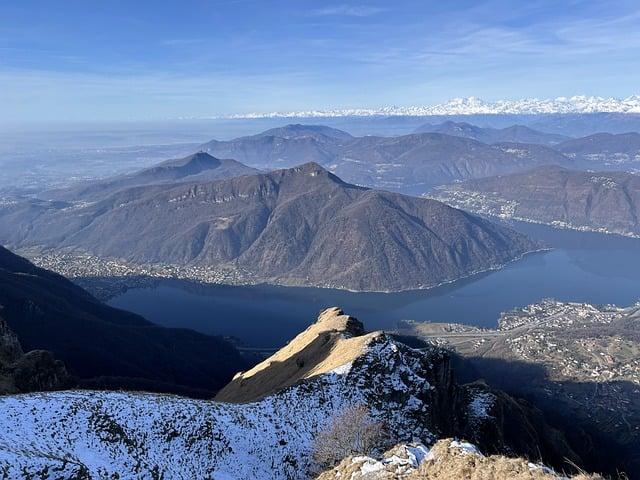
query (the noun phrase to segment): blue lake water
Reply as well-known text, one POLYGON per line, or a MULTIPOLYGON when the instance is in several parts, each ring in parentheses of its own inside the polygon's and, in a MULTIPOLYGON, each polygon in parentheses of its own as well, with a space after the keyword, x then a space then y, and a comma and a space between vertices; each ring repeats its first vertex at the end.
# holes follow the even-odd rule
POLYGON ((354 293, 327 289, 266 286, 214 286, 174 280, 162 281, 157 287, 131 290, 109 301, 111 305, 136 312, 161 325, 191 328, 205 333, 235 336, 248 345, 260 347, 278 347, 314 320, 320 310, 329 306, 339 306, 364 322, 367 329, 394 329, 399 320, 411 319, 423 321, 464 323, 486 327, 495 327, 500 312, 548 298, 601 304, 610 303, 625 306, 640 300, 640 240, 607 235, 553 229, 545 226, 518 223, 511 226, 533 238, 541 239, 554 249, 547 252, 532 254, 497 271, 479 275, 448 285, 430 290, 386 294, 374 293, 354 293))

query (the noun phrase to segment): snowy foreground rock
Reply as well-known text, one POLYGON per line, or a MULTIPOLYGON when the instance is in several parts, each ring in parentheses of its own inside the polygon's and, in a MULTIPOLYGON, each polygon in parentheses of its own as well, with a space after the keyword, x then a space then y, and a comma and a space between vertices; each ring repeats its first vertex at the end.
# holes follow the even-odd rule
MULTIPOLYGON (((437 348, 412 349, 381 332, 365 334, 361 323, 337 309, 329 309, 322 313, 319 320, 275 355, 250 371, 237 376, 220 394, 227 402, 195 400, 160 394, 73 391, 0 397, 0 478, 59 479, 107 478, 112 479, 307 479, 313 470, 312 455, 314 436, 346 408, 355 404, 366 404, 372 417, 384 422, 397 441, 431 445, 457 425, 465 424, 471 433, 482 431, 485 423, 494 421, 491 411, 492 397, 480 387, 464 390, 453 383, 448 355, 437 348)), ((412 454, 417 460, 421 450, 414 449, 412 454)))

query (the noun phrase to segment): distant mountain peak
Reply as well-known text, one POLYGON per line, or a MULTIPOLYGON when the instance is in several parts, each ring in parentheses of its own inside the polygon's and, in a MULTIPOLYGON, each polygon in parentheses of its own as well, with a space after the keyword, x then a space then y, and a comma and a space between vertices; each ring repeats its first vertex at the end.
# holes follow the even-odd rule
POLYGON ((204 166, 215 167, 220 165, 221 161, 217 158, 204 151, 199 151, 195 153, 183 158, 177 159, 173 159, 163 162, 156 167, 150 167, 154 168, 166 166, 179 166, 196 165, 196 164, 204 166))
POLYGON ((298 166, 287 169, 295 172, 299 172, 307 174, 314 176, 318 174, 328 174, 329 172, 323 167, 319 164, 315 162, 308 162, 298 166))
POLYGON ((569 138, 562 135, 555 134, 538 131, 523 125, 514 125, 501 129, 477 126, 466 122, 457 122, 449 120, 439 124, 427 123, 417 128, 414 132, 421 133, 429 133, 431 132, 473 139, 488 144, 493 144, 503 142, 528 143, 552 145, 568 139, 569 138))
POLYGON ((280 127, 272 128, 258 134, 257 136, 273 136, 286 139, 289 139, 305 137, 314 137, 321 136, 339 139, 349 139, 353 137, 345 131, 322 125, 313 125, 297 123, 293 123, 280 127))
POLYGON ((440 104, 424 106, 389 106, 373 108, 328 109, 282 112, 251 113, 232 115, 231 118, 312 118, 358 116, 417 116, 450 115, 497 114, 541 114, 596 113, 600 112, 619 113, 640 113, 640 95, 633 95, 623 98, 578 95, 570 97, 558 97, 549 99, 529 98, 510 100, 485 101, 477 97, 455 98, 440 104))

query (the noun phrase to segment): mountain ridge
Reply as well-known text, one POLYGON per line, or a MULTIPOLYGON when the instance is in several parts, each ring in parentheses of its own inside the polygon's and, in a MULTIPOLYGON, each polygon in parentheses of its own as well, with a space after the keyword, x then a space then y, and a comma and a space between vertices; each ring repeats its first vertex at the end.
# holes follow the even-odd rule
POLYGON ((198 268, 215 267, 236 269, 247 273, 252 280, 287 285, 311 285, 365 291, 389 291, 430 287, 481 271, 498 267, 528 252, 539 249, 538 245, 517 233, 434 201, 360 187, 345 182, 316 163, 308 163, 294 168, 206 183, 173 185, 169 188, 138 187, 123 191, 95 204, 69 209, 66 205, 46 204, 19 205, 0 211, 0 239, 12 245, 79 249, 98 256, 120 258, 136 264, 167 264, 198 268))
POLYGON ((569 137, 562 135, 548 133, 536 130, 524 125, 515 125, 499 129, 485 127, 481 127, 465 122, 460 122, 449 121, 439 124, 425 124, 417 128, 414 133, 440 133, 474 139, 490 145, 503 142, 531 144, 555 145, 569 139, 569 137))
POLYGON ((452 205, 479 214, 542 223, 563 228, 611 233, 640 238, 640 175, 624 172, 590 172, 571 170, 556 166, 545 166, 526 172, 469 181, 441 188, 434 192, 433 197, 452 205))
POLYGON ((46 191, 38 196, 47 200, 82 202, 96 201, 128 188, 183 182, 210 181, 218 179, 254 173, 258 171, 232 159, 218 159, 205 152, 200 151, 183 158, 167 160, 158 164, 130 174, 85 182, 62 189, 46 191))
MULTIPOLYGON (((573 161, 559 152, 544 145, 519 143, 511 143, 507 149, 501 144, 490 145, 472 138, 435 132, 415 133, 391 137, 371 136, 354 137, 344 132, 348 137, 329 137, 319 133, 309 135, 295 125, 281 127, 287 134, 280 137, 260 134, 223 141, 212 140, 200 148, 218 157, 230 157, 249 165, 263 169, 286 168, 310 161, 318 163, 350 183, 406 193, 419 195, 436 185, 462 180, 518 171, 545 164, 573 165, 573 161)), ((320 127, 310 126, 314 130, 320 127)))
MULTIPOLYGON (((565 456, 579 462, 561 435, 549 427, 540 416, 523 402, 506 398, 480 384, 460 385, 454 381, 451 356, 437 347, 411 348, 383 333, 368 335, 337 307, 324 311, 316 331, 349 340, 365 335, 359 350, 352 353, 339 368, 325 369, 298 382, 286 382, 275 392, 249 403, 231 403, 191 400, 173 396, 116 392, 69 392, 0 398, 0 465, 8 472, 27 472, 34 478, 44 478, 52 468, 67 478, 88 477, 96 475, 136 478, 154 474, 159 478, 258 478, 268 480, 295 480, 308 478, 315 467, 312 454, 317 434, 352 405, 366 405, 373 419, 386 422, 396 441, 414 441, 429 445, 445 435, 462 435, 481 444, 487 452, 521 452, 534 457, 542 451, 547 458, 560 459, 565 456), (550 440, 538 450, 530 441, 540 437, 550 440), (503 422, 509 422, 510 428, 502 429, 503 422), (74 462, 66 461, 72 453, 74 462)), ((313 339, 311 334, 300 346, 298 353, 306 354, 313 339)), ((308 357, 312 369, 321 357, 308 357)), ((294 368, 306 367, 298 361, 294 368)), ((281 368, 275 363, 270 368, 281 368)))
POLYGON ((80 385, 98 388, 124 388, 179 392, 199 396, 211 395, 226 383, 233 373, 246 364, 235 348, 221 338, 211 337, 184 329, 170 329, 157 326, 138 315, 111 307, 98 301, 87 292, 58 274, 40 268, 0 246, 0 315, 15 334, 25 350, 48 350, 66 365, 68 372, 79 379, 80 385))

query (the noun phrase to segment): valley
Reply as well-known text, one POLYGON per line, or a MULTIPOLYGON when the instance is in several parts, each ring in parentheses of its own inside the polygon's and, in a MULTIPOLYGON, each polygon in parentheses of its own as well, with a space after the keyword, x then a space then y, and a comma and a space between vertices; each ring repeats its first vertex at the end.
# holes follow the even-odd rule
POLYGON ((574 429, 591 432, 594 443, 594 469, 600 469, 612 459, 598 454, 598 449, 611 442, 616 445, 615 452, 607 455, 622 455, 628 459, 630 475, 636 475, 640 468, 635 448, 640 440, 638 421, 640 382, 640 352, 638 342, 639 303, 623 309, 612 305, 598 306, 587 304, 555 302, 549 300, 502 313, 496 330, 484 330, 452 324, 429 324, 406 322, 398 331, 404 335, 415 335, 441 346, 446 345, 460 354, 466 366, 463 376, 469 380, 475 376, 485 379, 492 386, 529 399, 537 405, 548 415, 557 418, 562 424, 561 416, 566 416, 574 429), (519 376, 527 376, 526 384, 518 380, 519 376))
POLYGON ((548 246, 551 250, 527 256, 496 271, 484 273, 432 289, 391 293, 361 293, 330 289, 239 284, 227 278, 222 278, 222 283, 211 284, 208 278, 195 281, 170 277, 171 271, 166 270, 162 276, 126 268, 121 264, 102 263, 96 258, 58 256, 54 253, 38 255, 22 252, 39 265, 58 271, 114 306, 138 313, 158 324, 171 327, 185 326, 207 334, 218 334, 237 338, 245 347, 278 348, 318 310, 333 305, 339 305, 366 320, 373 329, 394 329, 401 320, 465 323, 486 328, 494 327, 501 312, 548 298, 602 304, 630 305, 638 300, 640 245, 636 239, 592 233, 561 230, 534 224, 510 224, 522 233, 548 246), (235 318, 234 322, 225 321, 231 316, 235 318))

